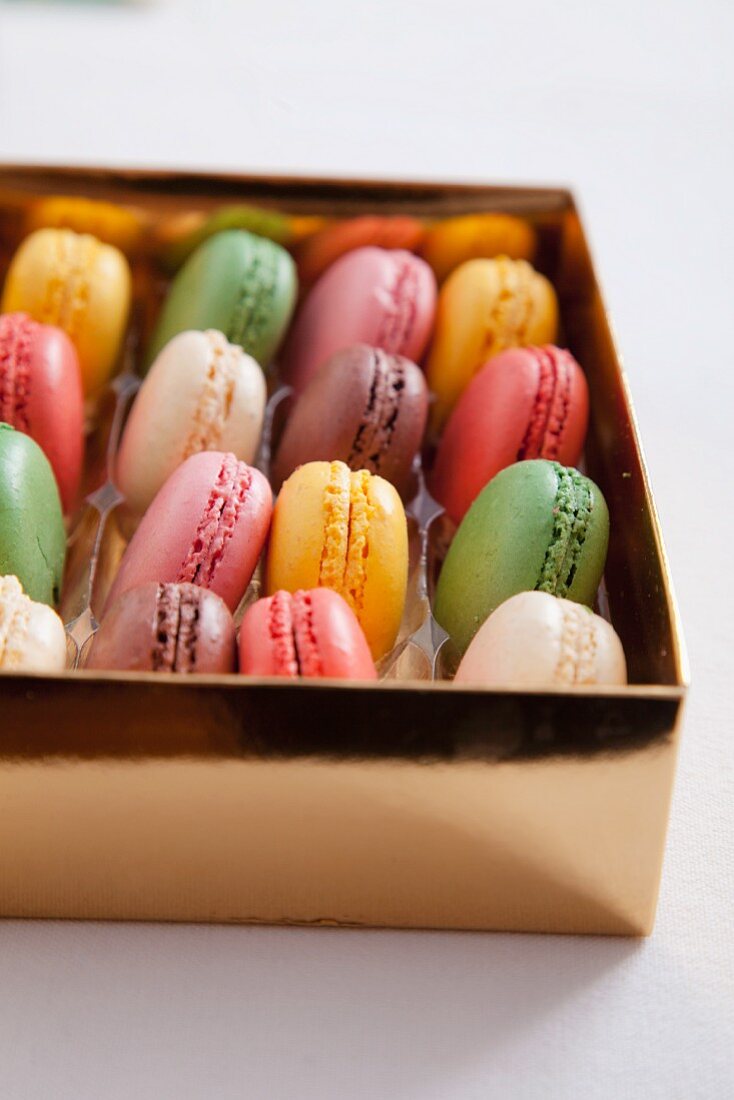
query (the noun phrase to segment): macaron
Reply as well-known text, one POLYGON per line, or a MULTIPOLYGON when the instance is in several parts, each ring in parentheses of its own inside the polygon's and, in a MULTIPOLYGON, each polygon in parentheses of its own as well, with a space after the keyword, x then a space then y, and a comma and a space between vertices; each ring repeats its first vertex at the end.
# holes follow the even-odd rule
POLYGON ((532 260, 536 249, 536 235, 532 226, 522 218, 500 213, 475 213, 445 219, 435 223, 426 230, 419 251, 432 268, 439 283, 443 282, 454 269, 470 259, 483 258, 493 258, 502 255, 514 259, 532 260))
POLYGON ((50 463, 33 438, 0 422, 0 575, 16 575, 26 594, 33 600, 53 606, 59 602, 66 552, 66 538, 58 487, 50 463))
POLYGON ((79 363, 76 350, 66 334, 57 327, 40 324, 23 313, 0 314, 0 420, 31 436, 40 446, 51 464, 58 486, 64 512, 71 513, 78 496, 84 445, 84 421, 83 396, 79 363))
POLYGON ((89 234, 78 234, 71 229, 43 228, 31 233, 18 248, 8 271, 2 301, 2 312, 26 311, 37 321, 62 328, 71 339, 78 353, 85 395, 96 394, 108 380, 119 357, 129 314, 131 291, 130 268, 121 251, 89 234))
POLYGON ((294 472, 284 484, 276 502, 267 559, 267 590, 270 595, 282 589, 292 592, 325 586, 342 595, 357 617, 375 660, 387 654, 396 641, 405 605, 408 569, 408 543, 406 518, 399 495, 391 483, 366 471, 351 472, 344 462, 310 462, 294 472))
POLYGON ((290 320, 297 294, 295 264, 285 249, 272 241, 243 230, 234 229, 216 233, 197 247, 177 273, 169 288, 148 349, 147 364, 151 363, 169 341, 182 331, 212 329, 222 332, 229 341, 240 346, 264 367, 270 365, 290 320))
POLYGON ((89 233, 104 242, 115 246, 125 253, 133 252, 140 243, 149 220, 149 215, 141 209, 78 196, 51 195, 38 198, 29 207, 26 222, 26 231, 31 232, 41 228, 67 228, 79 233, 89 233))
POLYGON ((162 349, 140 387, 124 429, 116 465, 116 483, 126 499, 126 511, 133 517, 141 517, 166 480, 180 464, 193 454, 209 450, 232 452, 241 461, 251 463, 255 456, 261 435, 266 397, 266 386, 262 368, 238 345, 229 343, 220 331, 185 331, 176 336, 162 349))
POLYGON ((191 674, 217 674, 234 672, 236 663, 235 629, 232 615, 223 600, 213 592, 190 583, 162 583, 150 582, 124 592, 109 609, 93 639, 85 665, 87 669, 100 669, 191 674))
POLYGON ((294 249, 301 288, 309 286, 318 279, 329 266, 346 253, 362 247, 373 246, 389 249, 402 249, 413 251, 419 246, 425 231, 422 222, 408 215, 365 215, 335 222, 304 238, 294 249))
POLYGON ((282 590, 251 605, 242 621, 239 637, 239 666, 242 673, 255 676, 265 676, 375 680, 377 675, 368 644, 354 613, 341 596, 325 587, 306 591, 300 590, 293 593, 282 590))
POLYGON ((285 247, 291 247, 302 238, 319 230, 325 223, 324 217, 308 215, 294 215, 248 204, 235 204, 221 207, 210 213, 202 211, 188 211, 165 218, 157 224, 154 239, 154 251, 167 269, 175 271, 199 245, 219 232, 235 229, 244 230, 261 237, 267 238, 285 247))
POLYGON ((597 485, 576 470, 545 459, 522 461, 505 468, 481 491, 464 517, 449 548, 436 586, 433 614, 463 654, 477 630, 500 603, 519 592, 537 590, 589 605, 593 604, 605 564, 609 531, 607 503, 597 485))
POLYGON ((409 494, 412 481, 412 463, 421 445, 428 413, 428 392, 423 372, 408 359, 365 345, 356 345, 333 355, 318 371, 303 391, 286 425, 273 466, 273 482, 277 486, 299 466, 314 460, 342 460, 353 470, 365 469, 390 481, 404 498, 409 494))
POLYGON ((438 298, 434 336, 426 368, 429 387, 436 397, 432 412, 432 426, 439 432, 459 397, 474 375, 490 358, 509 347, 553 343, 557 334, 558 308, 554 289, 548 280, 524 260, 513 260, 503 256, 492 259, 476 259, 468 261, 454 270, 442 287, 438 298))
POLYGON ((24 594, 21 583, 15 575, 0 576, 0 670, 20 672, 60 672, 66 667, 67 655, 65 630, 60 617, 46 604, 34 601, 24 594))
POLYGON ((268 531, 272 508, 272 495, 268 482, 259 471, 238 460, 234 454, 208 450, 192 455, 174 471, 153 500, 125 551, 105 606, 108 610, 126 590, 151 581, 161 583, 191 583, 213 591, 234 611, 245 593, 261 553, 268 531))
POLYGON ((478 493, 500 470, 517 461, 539 458, 551 459, 570 466, 576 465, 583 449, 588 419, 588 389, 583 370, 569 352, 547 344, 543 347, 509 349, 491 359, 474 377, 457 402, 440 439, 430 480, 431 494, 442 504, 453 521, 459 523, 478 493))
POLYGON ((301 393, 321 366, 336 352, 358 343, 381 348, 390 354, 403 356, 416 363, 421 359, 432 329, 436 291, 434 274, 425 262, 408 251, 365 247, 348 252, 330 266, 305 298, 288 337, 280 362, 283 379, 301 393))
POLYGON ((576 685, 621 685, 627 682, 626 661, 621 641, 612 625, 583 605, 539 591, 521 592, 503 602, 478 629, 460 664, 453 682, 491 687, 570 687, 576 685))

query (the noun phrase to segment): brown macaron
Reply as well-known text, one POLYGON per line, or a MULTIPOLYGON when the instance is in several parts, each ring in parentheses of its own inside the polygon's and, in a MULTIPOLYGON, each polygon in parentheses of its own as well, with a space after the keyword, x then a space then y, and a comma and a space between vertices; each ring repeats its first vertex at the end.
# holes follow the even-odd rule
POLYGON ((127 590, 109 609, 93 640, 85 665, 86 669, 97 669, 210 674, 227 673, 235 671, 235 630, 232 616, 223 600, 212 591, 187 583, 149 583, 127 590))
POLYGON ((413 461, 422 443, 428 412, 428 391, 424 375, 416 364, 401 356, 389 354, 380 349, 360 344, 335 353, 319 370, 300 396, 286 425, 272 468, 272 481, 276 489, 299 466, 312 461, 344 461, 353 471, 364 469, 391 482, 404 498, 411 492, 413 461))

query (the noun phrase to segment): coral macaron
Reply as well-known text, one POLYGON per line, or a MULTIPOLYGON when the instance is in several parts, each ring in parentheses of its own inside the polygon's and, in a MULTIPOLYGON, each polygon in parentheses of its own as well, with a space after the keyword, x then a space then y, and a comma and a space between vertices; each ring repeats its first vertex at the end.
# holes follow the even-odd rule
POLYGON ((305 298, 290 333, 281 357, 281 371, 284 379, 300 393, 322 365, 336 352, 360 342, 418 362, 422 356, 432 329, 436 294, 435 278, 430 268, 423 260, 406 251, 364 247, 347 253, 330 266, 305 298))
POLYGON ((554 460, 568 466, 576 465, 582 452, 587 427, 589 403, 586 379, 580 366, 568 351, 549 345, 542 347, 510 349, 491 359, 472 380, 455 406, 440 440, 430 481, 431 493, 444 507, 454 522, 459 523, 482 488, 502 469, 517 461, 540 458, 554 460))
POLYGON ((208 450, 230 451, 240 460, 250 463, 254 459, 261 433, 266 397, 266 385, 261 367, 237 345, 230 344, 219 331, 186 331, 173 338, 160 353, 143 382, 134 402, 124 430, 116 466, 116 482, 126 499, 126 512, 133 517, 141 517, 166 480, 180 464, 193 454, 208 450))
POLYGON ((332 223, 310 235, 297 245, 295 252, 300 284, 304 287, 310 286, 329 266, 346 253, 361 247, 374 246, 386 249, 403 249, 414 252, 422 239, 425 231, 422 223, 415 218, 405 215, 364 215, 332 223))
POLYGON ((242 621, 239 639, 240 671, 248 675, 265 676, 375 680, 377 675, 366 639, 353 612, 342 597, 330 589, 318 588, 308 591, 298 590, 293 593, 281 590, 272 596, 258 601, 248 609, 242 621))
POLYGON ((413 460, 421 445, 428 413, 428 392, 423 372, 411 361, 365 345, 357 345, 335 354, 320 369, 299 398, 285 428, 273 467, 273 479, 276 487, 299 466, 314 460, 343 460, 352 470, 367 469, 393 483, 404 498, 410 490, 413 460))
POLYGON ((233 612, 244 594, 260 556, 268 531, 272 508, 272 494, 268 482, 259 471, 240 461, 231 453, 208 451, 191 456, 168 479, 152 502, 126 549, 105 606, 109 608, 124 591, 149 581, 161 583, 192 583, 214 591, 233 612))
POLYGON ((23 313, 0 314, 0 420, 31 436, 39 445, 51 464, 58 485, 64 512, 71 512, 78 496, 83 454, 84 411, 80 369, 76 350, 67 335, 59 328, 38 323, 23 313))

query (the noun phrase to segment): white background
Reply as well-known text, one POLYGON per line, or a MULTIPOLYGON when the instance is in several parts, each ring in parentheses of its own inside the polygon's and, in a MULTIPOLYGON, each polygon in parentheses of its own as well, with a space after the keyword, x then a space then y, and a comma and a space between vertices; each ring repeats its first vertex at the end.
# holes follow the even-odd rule
POLYGON ((734 67, 734 6, 726 0, 635 0, 519 3, 461 0, 261 0, 257 3, 41 4, 0 2, 0 157, 20 161, 110 163, 573 184, 581 199, 631 380, 687 633, 693 677, 656 932, 648 942, 493 935, 5 923, 0 926, 0 1095, 4 1098, 299 1098, 487 1099, 491 1097, 677 1100, 734 1097, 734 1033, 732 699, 732 415, 734 396, 732 343, 734 67))

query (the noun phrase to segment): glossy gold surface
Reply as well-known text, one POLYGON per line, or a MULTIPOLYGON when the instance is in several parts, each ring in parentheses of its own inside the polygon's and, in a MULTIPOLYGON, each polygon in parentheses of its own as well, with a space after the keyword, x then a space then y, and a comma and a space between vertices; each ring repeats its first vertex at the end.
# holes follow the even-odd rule
MULTIPOLYGON (((290 922, 644 934, 653 923, 687 671, 675 605, 628 394, 574 201, 566 190, 200 176, 182 174, 8 167, 0 170, 0 276, 25 229, 38 195, 77 195, 130 206, 154 226, 228 202, 256 203, 300 215, 335 216, 358 212, 408 212, 429 218, 486 210, 526 215, 539 235, 538 267, 551 277, 559 295, 565 341, 587 370, 593 410, 585 465, 606 492, 614 534, 605 579, 611 617, 626 647, 631 683, 629 688, 559 692, 474 691, 422 680, 421 652, 415 647, 405 650, 394 678, 375 686, 257 682, 222 677, 183 682, 174 678, 70 672, 53 678, 0 674, 0 914, 18 916, 290 922)), ((150 326, 164 283, 150 234, 134 245, 135 324, 142 333, 150 326)), ((87 563, 95 535, 93 518, 85 514, 76 530, 67 585, 81 613, 90 594, 87 563)), ((109 538, 102 548, 102 575, 113 567, 119 544, 109 538)), ((88 477, 105 460, 104 445, 91 440, 88 477)))

